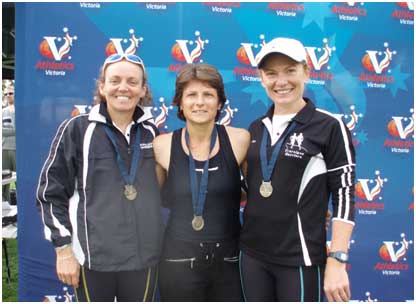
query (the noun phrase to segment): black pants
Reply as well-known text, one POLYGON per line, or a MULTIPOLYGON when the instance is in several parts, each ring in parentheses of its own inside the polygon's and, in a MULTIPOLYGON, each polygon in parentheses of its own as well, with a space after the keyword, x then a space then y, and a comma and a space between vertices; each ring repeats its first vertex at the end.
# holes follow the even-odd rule
POLYGON ((157 278, 157 267, 153 266, 143 270, 139 271, 102 272, 90 270, 86 268, 82 267, 80 273, 79 287, 76 289, 74 288, 75 295, 77 302, 113 302, 116 300, 120 302, 145 301, 153 301, 155 293, 157 278))
POLYGON ((159 266, 159 288, 161 301, 237 301, 239 302, 243 300, 239 274, 238 259, 238 242, 188 242, 176 240, 166 240, 165 245, 164 256, 159 266))
POLYGON ((291 302, 318 302, 323 300, 323 283, 324 267, 320 266, 308 266, 291 267, 263 262, 241 252, 240 257, 240 264, 244 296, 246 301, 291 302))

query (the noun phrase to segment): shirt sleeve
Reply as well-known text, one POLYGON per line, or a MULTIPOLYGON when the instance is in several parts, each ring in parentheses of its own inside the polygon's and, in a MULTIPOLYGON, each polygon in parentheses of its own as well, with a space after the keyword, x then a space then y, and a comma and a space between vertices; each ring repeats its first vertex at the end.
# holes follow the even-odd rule
POLYGON ((2 110, 2 133, 4 137, 8 137, 15 136, 15 131, 14 120, 10 112, 7 108, 2 110))
POLYGON ((73 127, 72 123, 73 119, 62 122, 52 142, 49 154, 43 166, 39 179, 37 191, 37 206, 40 212, 44 226, 44 230, 45 238, 53 243, 55 247, 62 246, 71 243, 71 239, 72 229, 69 214, 69 201, 74 192, 75 188, 76 164, 75 160, 76 154, 76 147, 71 130, 73 127))
POLYGON ((355 213, 354 202, 355 172, 355 150, 352 141, 351 135, 348 129, 340 118, 337 118, 331 130, 330 136, 325 157, 328 173, 328 181, 330 190, 332 195, 333 215, 333 220, 340 220, 354 225, 354 217, 355 213))

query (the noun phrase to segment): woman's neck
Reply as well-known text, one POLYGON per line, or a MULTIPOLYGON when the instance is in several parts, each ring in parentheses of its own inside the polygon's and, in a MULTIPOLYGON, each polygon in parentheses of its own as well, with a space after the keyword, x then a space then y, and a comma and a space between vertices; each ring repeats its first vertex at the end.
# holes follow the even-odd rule
POLYGON ((109 115, 113 123, 114 124, 119 128, 122 130, 123 134, 125 134, 127 127, 132 121, 133 119, 133 114, 131 113, 125 112, 127 113, 121 112, 114 112, 110 110, 108 110, 109 115))
POLYGON ((190 143, 193 146, 209 141, 210 141, 213 128, 214 128, 215 122, 210 123, 205 125, 195 125, 187 122, 186 125, 187 130, 189 135, 190 143))
POLYGON ((281 104, 275 104, 274 111, 274 115, 285 115, 298 113, 306 104, 306 102, 302 99, 297 102, 292 104, 283 105, 281 104))

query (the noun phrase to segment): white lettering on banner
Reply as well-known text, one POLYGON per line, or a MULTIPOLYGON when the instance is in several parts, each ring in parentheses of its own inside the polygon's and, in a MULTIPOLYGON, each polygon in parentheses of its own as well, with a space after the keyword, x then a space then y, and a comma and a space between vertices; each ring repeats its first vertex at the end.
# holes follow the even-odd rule
POLYGON ((377 211, 375 210, 366 210, 360 209, 358 210, 359 214, 366 215, 376 215, 377 213, 377 211))
POLYGON ((232 9, 228 7, 221 7, 213 6, 212 9, 213 12, 226 13, 232 13, 232 9))
POLYGON ((400 271, 384 270, 382 272, 383 275, 400 275, 400 271))
POLYGON ((160 10, 166 10, 167 8, 168 7, 164 4, 152 4, 150 3, 146 4, 146 6, 147 9, 160 10))
POLYGON ((81 8, 98 8, 102 7, 100 5, 100 3, 93 3, 85 2, 81 2, 80 5, 81 8))
POLYGON ((340 15, 339 14, 339 18, 340 20, 353 21, 358 21, 358 17, 356 16, 340 15))
POLYGON ((45 70, 45 75, 50 76, 65 76, 66 72, 64 71, 49 70, 45 70))
POLYGON ((392 152, 401 153, 409 153, 410 151, 409 149, 403 148, 405 149, 392 147, 391 150, 392 152))
POLYGON ((276 13, 278 16, 294 17, 296 17, 297 13, 296 15, 296 12, 291 11, 291 12, 279 10, 277 10, 276 13))
POLYGON ((309 84, 318 85, 325 85, 325 81, 321 80, 310 79, 306 82, 309 84))
POLYGON ((412 20, 400 19, 400 24, 414 25, 414 20, 412 20))
POLYGON ((244 74, 242 77, 242 80, 247 81, 259 82, 261 81, 259 77, 245 76, 244 74))
POLYGON ((386 88, 386 84, 385 83, 381 83, 367 82, 367 87, 374 88, 386 88))

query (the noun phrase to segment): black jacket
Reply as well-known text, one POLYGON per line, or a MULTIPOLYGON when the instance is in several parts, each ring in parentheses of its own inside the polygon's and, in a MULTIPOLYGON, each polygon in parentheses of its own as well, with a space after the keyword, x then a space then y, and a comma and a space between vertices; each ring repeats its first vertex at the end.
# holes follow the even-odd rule
POLYGON ((135 122, 131 129, 130 142, 132 146, 139 127, 141 131, 140 156, 135 184, 138 194, 133 202, 123 197, 124 182, 116 161, 116 152, 105 132, 104 127, 106 125, 113 129, 122 158, 130 169, 131 149, 125 137, 112 123, 104 103, 93 107, 89 114, 77 116, 62 122, 52 143, 49 155, 42 169, 37 190, 37 205, 42 215, 45 236, 56 247, 71 243, 75 255, 82 266, 99 271, 121 271, 138 270, 157 263, 160 255, 163 229, 160 209, 161 199, 155 172, 155 163, 152 142, 157 133, 157 128, 150 122, 151 116, 146 114, 141 108, 137 107, 133 117, 135 122))
MULTIPOLYGON (((263 178, 260 157, 260 145, 264 128, 270 131, 274 108, 270 108, 267 114, 253 122, 249 129, 252 141, 247 154, 247 180, 248 184, 247 205, 244 212, 244 222, 240 238, 241 248, 244 252, 267 262, 288 266, 313 265, 323 265, 326 260, 326 242, 325 219, 330 196, 332 196, 333 212, 333 219, 354 225, 354 215, 355 153, 350 133, 341 119, 325 111, 316 108, 312 102, 308 99, 306 105, 291 121, 296 122, 296 128, 285 137, 271 178, 274 193, 268 198, 263 198, 258 191, 263 178)), ((272 148, 268 140, 267 151, 270 156, 272 148)))

